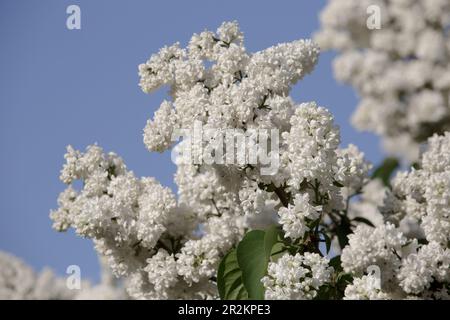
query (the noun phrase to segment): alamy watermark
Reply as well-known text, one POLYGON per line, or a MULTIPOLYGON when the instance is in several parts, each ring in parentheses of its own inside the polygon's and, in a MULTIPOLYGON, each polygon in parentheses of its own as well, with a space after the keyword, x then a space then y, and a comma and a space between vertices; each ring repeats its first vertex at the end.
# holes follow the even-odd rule
POLYGON ((66 270, 66 274, 70 275, 66 278, 66 287, 70 290, 80 290, 81 288, 81 268, 77 265, 69 265, 66 270))
POLYGON ((375 279, 374 286, 376 289, 381 290, 381 271, 378 265, 371 265, 367 267, 367 274, 371 276, 375 279))
POLYGON ((188 129, 175 129, 171 137, 172 141, 178 141, 181 136, 184 141, 172 150, 172 162, 177 163, 204 164, 235 164, 243 166, 248 165, 260 165, 260 173, 263 175, 273 175, 277 173, 280 165, 279 152, 279 130, 275 128, 269 129, 250 129, 220 128, 203 127, 202 121, 195 121, 192 128, 188 129))
POLYGON ((366 21, 366 25, 369 30, 377 30, 381 29, 381 8, 377 5, 371 5, 367 7, 366 12, 369 15, 366 21))
POLYGON ((81 10, 79 6, 77 5, 69 5, 66 9, 66 13, 69 15, 66 20, 66 25, 67 29, 72 30, 80 30, 81 28, 81 10))

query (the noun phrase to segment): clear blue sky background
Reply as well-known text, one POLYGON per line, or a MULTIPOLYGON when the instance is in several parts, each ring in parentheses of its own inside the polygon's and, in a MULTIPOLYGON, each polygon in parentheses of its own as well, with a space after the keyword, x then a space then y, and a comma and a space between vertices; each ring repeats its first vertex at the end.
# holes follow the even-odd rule
MULTIPOLYGON (((161 47, 177 41, 186 44, 192 33, 208 29, 215 30, 223 21, 238 20, 246 38, 246 46, 249 51, 257 51, 278 43, 309 37, 318 27, 318 15, 326 0, 258 1, 149 1, 51 0, 39 1, 1 0, 0 8, 0 249, 17 255, 38 270, 48 265, 60 274, 64 274, 67 266, 71 264, 80 265, 83 276, 98 280, 98 264, 91 242, 75 236, 73 232, 62 234, 53 231, 48 216, 50 208, 56 208, 56 196, 65 188, 58 178, 67 143, 79 149, 96 142, 108 151, 115 151, 125 159, 127 166, 140 176, 154 176, 165 185, 175 187, 172 180, 175 168, 168 154, 149 154, 142 143, 142 129, 167 92, 162 91, 149 96, 140 91, 138 84, 137 66, 161 47), (81 7, 82 30, 68 30, 66 26, 66 6, 76 4, 81 7)), ((381 158, 378 139, 371 135, 357 132, 349 124, 349 117, 357 102, 353 89, 338 84, 333 78, 331 64, 333 53, 323 53, 315 71, 294 88, 292 95, 296 101, 315 101, 331 110, 341 128, 343 144, 356 143, 371 161, 378 162, 381 158)))

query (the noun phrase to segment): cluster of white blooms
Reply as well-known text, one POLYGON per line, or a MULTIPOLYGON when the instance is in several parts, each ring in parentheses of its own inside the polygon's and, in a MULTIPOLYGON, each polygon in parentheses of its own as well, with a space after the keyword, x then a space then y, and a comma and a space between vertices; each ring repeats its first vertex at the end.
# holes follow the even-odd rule
MULTIPOLYGON (((404 291, 411 294, 419 294, 430 287, 430 284, 435 280, 442 283, 450 284, 450 250, 447 248, 443 248, 438 242, 430 242, 429 244, 421 246, 417 253, 410 254, 407 258, 402 261, 402 265, 398 274, 398 279, 404 291)), ((450 296, 450 293, 447 285, 447 300, 450 296)))
POLYGON ((245 225, 252 229, 264 229, 276 223, 278 219, 278 215, 276 211, 275 207, 279 205, 279 200, 274 193, 270 193, 260 189, 256 183, 250 180, 245 182, 245 183, 239 191, 238 197, 244 214, 245 214, 245 225))
POLYGON ((127 298, 123 289, 116 283, 109 279, 107 270, 102 270, 102 279, 101 283, 97 285, 93 285, 87 281, 82 281, 79 288, 69 289, 66 278, 56 276, 50 269, 46 268, 42 271, 38 273, 34 271, 20 259, 10 254, 0 251, 0 300, 65 300, 69 299, 92 300, 114 300, 127 298))
MULTIPOLYGON (((215 32, 206 31, 194 35, 185 49, 177 43, 162 49, 139 67, 140 87, 148 93, 168 84, 171 99, 164 101, 144 129, 144 143, 150 151, 162 152, 174 147, 182 151, 191 140, 186 138, 176 144, 174 134, 180 130, 191 130, 199 121, 203 128, 222 130, 278 129, 280 145, 271 151, 281 161, 278 170, 274 175, 262 175, 263 164, 185 162, 179 157, 174 157, 177 167, 175 178, 178 189, 178 197, 152 178, 137 178, 114 153, 105 154, 99 146, 89 146, 84 154, 69 147, 60 179, 70 186, 58 197, 59 208, 51 213, 55 229, 62 231, 72 227, 81 236, 93 239, 99 254, 107 257, 109 266, 115 275, 124 278, 129 295, 138 299, 202 299, 217 298, 216 275, 219 262, 242 238, 246 231, 253 228, 262 228, 279 223, 286 232, 285 236, 293 241, 307 240, 309 233, 317 233, 319 222, 345 208, 347 198, 361 189, 366 182, 370 166, 356 146, 340 149, 339 131, 328 111, 312 102, 295 105, 289 95, 292 86, 313 69, 318 57, 318 47, 309 40, 301 40, 277 45, 253 54, 245 50, 242 34, 236 22, 225 22, 215 32), (77 189, 75 181, 82 181, 82 188, 77 189)), ((295 273, 291 280, 293 288, 283 296, 298 298, 314 298, 319 287, 331 276, 327 261, 318 254, 318 244, 313 250, 312 245, 320 239, 317 234, 309 240, 313 253, 283 258, 271 267, 269 279, 277 279, 276 265, 285 271, 291 259, 304 269, 302 274, 295 273)), ((277 280, 275 284, 273 298, 281 295, 277 280)), ((270 136, 267 144, 276 144, 279 140, 270 136)), ((235 151, 227 148, 224 157, 235 151)))
POLYGON ((280 208, 279 213, 280 217, 279 222, 282 226, 285 232, 285 236, 294 239, 302 238, 309 229, 307 225, 307 218, 310 221, 314 221, 320 218, 321 207, 319 206, 314 207, 310 203, 309 194, 305 193, 306 194, 296 194, 294 201, 294 205, 289 204, 288 208, 280 208))
POLYGON ((287 254, 278 259, 278 261, 269 263, 267 275, 261 280, 265 288, 265 299, 272 300, 309 300, 315 298, 321 286, 329 281, 333 272, 333 268, 328 266, 329 260, 319 255, 320 254, 306 252, 304 255, 298 254, 294 256, 287 254))
POLYGON ((336 174, 336 181, 338 181, 344 186, 349 189, 348 192, 350 194, 357 192, 364 188, 367 184, 367 177, 369 172, 372 167, 364 158, 364 155, 355 145, 351 144, 347 148, 343 149, 339 149, 337 153, 338 157, 337 162, 339 171, 336 174))
POLYGON ((357 128, 373 132, 381 136, 386 150, 410 161, 422 160, 409 172, 399 172, 391 182, 392 190, 382 186, 379 180, 375 180, 364 187, 360 201, 350 203, 349 217, 365 217, 376 225, 376 229, 360 224, 350 237, 349 245, 342 252, 342 263, 344 270, 354 275, 353 284, 347 287, 345 294, 348 299, 419 298, 449 299, 449 286, 450 194, 450 133, 443 133, 450 129, 450 39, 448 31, 450 24, 450 2, 446 0, 427 1, 411 0, 330 0, 321 17, 322 30, 314 37, 322 48, 339 50, 339 54, 334 63, 335 74, 338 79, 355 87, 361 99, 352 120, 357 128), (381 269, 381 287, 377 287, 374 275, 364 275, 372 264, 381 269), (430 137, 427 149, 420 158, 420 147, 430 137), (376 18, 379 12, 380 28, 369 28, 376 18))
POLYGON ((353 283, 349 285, 345 288, 345 300, 384 300, 391 299, 391 296, 381 290, 380 279, 373 275, 365 275, 361 277, 353 279, 353 283))
MULTIPOLYGON (((317 60, 318 48, 310 40, 301 40, 278 45, 253 54, 246 52, 243 37, 236 22, 226 22, 219 27, 216 33, 205 31, 192 37, 187 48, 183 49, 179 43, 164 48, 139 67, 142 89, 148 94, 163 85, 169 85, 171 101, 164 101, 144 130, 144 142, 150 151, 163 151, 169 149, 175 142, 173 135, 176 129, 193 129, 195 121, 200 121, 203 127, 217 129, 264 129, 277 128, 281 133, 281 143, 278 152, 280 166, 275 175, 260 175, 261 164, 244 165, 240 164, 201 164, 177 163, 176 181, 179 188, 179 201, 203 220, 212 215, 230 215, 236 218, 244 215, 244 220, 237 224, 246 227, 259 227, 273 224, 278 217, 288 237, 295 239, 302 237, 309 228, 309 224, 335 210, 344 209, 345 197, 360 190, 365 182, 371 166, 365 161, 362 153, 353 144, 346 149, 339 149, 340 138, 338 127, 334 124, 332 115, 325 109, 312 102, 295 105, 289 95, 291 86, 312 70, 317 60), (346 193, 340 192, 345 187, 346 193)), ((209 242, 189 251, 190 255, 208 250, 207 260, 212 266, 220 253, 214 254, 209 242)), ((227 147, 222 157, 230 152, 227 147)), ((185 145, 192 142, 184 139, 185 145)))
POLYGON ((370 266, 375 265, 380 268, 382 285, 388 286, 395 275, 395 270, 400 266, 401 262, 398 258, 402 253, 407 243, 407 239, 403 235, 394 225, 389 223, 375 228, 375 229, 366 225, 359 225, 353 233, 349 235, 349 244, 343 249, 341 257, 342 263, 344 270, 357 276, 364 274, 370 266))
MULTIPOLYGON (((143 91, 149 93, 165 85, 169 86, 170 100, 164 101, 144 129, 144 143, 150 151, 164 152, 172 147, 183 154, 190 145, 196 155, 190 162, 179 156, 173 158, 177 168, 175 179, 178 189, 177 196, 152 178, 139 178, 127 169, 121 158, 94 145, 81 152, 69 147, 60 179, 69 186, 58 198, 59 208, 51 213, 55 229, 62 231, 72 228, 81 236, 92 239, 97 250, 115 276, 123 278, 128 294, 134 299, 218 299, 217 270, 221 259, 238 244, 248 230, 278 225, 282 228, 284 251, 278 259, 272 256, 263 283, 266 299, 313 299, 329 293, 328 289, 342 284, 341 269, 354 279, 341 293, 345 299, 448 299, 450 287, 450 134, 431 137, 427 151, 411 172, 400 172, 392 182, 392 191, 378 180, 367 182, 371 166, 354 144, 341 150, 339 130, 328 111, 312 102, 296 105, 289 95, 292 86, 313 69, 318 57, 318 47, 309 40, 301 40, 277 45, 256 53, 246 52, 243 35, 236 22, 225 22, 214 32, 207 31, 193 35, 185 49, 179 43, 165 47, 139 67, 140 85, 143 91), (207 142, 217 142, 214 136, 198 145, 189 137, 177 142, 178 132, 197 128, 198 123, 218 134, 230 129, 246 133, 258 130, 277 129, 278 137, 266 135, 268 145, 278 145, 269 152, 280 162, 275 174, 262 174, 263 163, 219 162, 207 163, 200 161, 207 142), (324 256, 319 242, 329 243, 331 239, 343 247, 340 266, 335 271, 324 256), (371 220, 375 228, 366 225, 361 217, 371 220), (360 201, 350 199, 358 194, 360 201)), ((441 31, 450 18, 447 2, 438 0, 431 5, 414 0, 338 1, 334 0, 323 14, 324 31, 317 37, 323 46, 345 51, 336 63, 339 78, 355 84, 363 99, 355 118, 360 127, 372 129, 383 135, 388 143, 412 144, 446 128, 450 82, 446 80, 448 39, 441 31), (365 9, 370 4, 380 5, 382 16, 388 17, 382 30, 374 32, 365 28, 365 9), (414 20, 419 9, 426 13, 418 21, 414 20)), ((223 150, 214 159, 233 157, 240 147, 223 150)), ((107 285, 86 292, 84 296, 101 295, 107 285)), ((245 140, 255 143, 254 137, 245 135, 245 140)))
POLYGON ((57 277, 48 269, 42 271, 41 273, 37 274, 31 268, 18 258, 5 252, 0 252, 0 299, 11 300, 21 299, 32 300, 63 299, 74 299, 76 292, 66 288, 65 280, 57 277))
POLYGON ((364 225, 358 226, 354 233, 349 236, 349 245, 342 250, 342 265, 345 271, 354 275, 353 283, 345 288, 345 299, 395 299, 416 298, 427 299, 431 298, 438 299, 450 299, 450 249, 436 242, 432 242, 422 245, 418 245, 417 239, 409 240, 393 225, 388 223, 375 228, 364 225), (373 267, 378 268, 379 274, 370 273, 373 267))
MULTIPOLYGON (((59 209, 50 213, 57 230, 63 231, 70 227, 74 228, 81 236, 93 239, 98 252, 108 259, 108 264, 114 274, 131 280, 126 281, 130 295, 136 298, 177 298, 179 293, 189 298, 189 282, 208 282, 217 266, 220 256, 234 244, 231 239, 227 242, 226 237, 233 238, 234 234, 227 234, 220 229, 227 221, 225 216, 219 221, 210 221, 205 226, 206 236, 198 239, 198 220, 194 225, 192 219, 200 219, 201 214, 193 215, 192 209, 182 202, 178 205, 170 189, 163 187, 152 178, 136 178, 132 172, 127 170, 121 159, 112 153, 104 154, 101 148, 95 145, 87 148, 84 154, 69 147, 65 157, 67 161, 61 173, 61 180, 70 185, 59 197, 59 209), (197 265, 198 259, 208 260, 203 257, 204 253, 212 254, 216 253, 213 262, 204 267, 197 265), (83 182, 83 189, 78 191, 71 185, 77 178, 83 182), (194 259, 189 263, 183 257, 183 252, 194 259), (179 287, 185 285, 185 290, 172 290, 175 286, 179 287), (196 272, 202 275, 197 277, 191 275, 196 272), (192 252, 199 254, 196 259, 192 252)), ((228 233, 239 232, 231 226, 226 225, 228 233)), ((194 296, 200 294, 193 291, 194 296)))
POLYGON ((424 152, 419 164, 420 168, 411 170, 410 172, 399 172, 394 178, 392 182, 392 191, 388 194, 385 205, 382 211, 391 222, 398 223, 407 220, 415 223, 410 228, 410 236, 414 236, 418 238, 425 237, 428 242, 434 241, 446 246, 450 240, 450 133, 448 131, 442 136, 435 135, 428 140, 428 149, 424 152))
POLYGON ((434 133, 441 133, 450 129, 450 106, 449 102, 450 84, 450 39, 448 31, 450 24, 450 2, 446 0, 423 1, 419 0, 330 0, 320 17, 322 28, 314 38, 322 48, 338 50, 339 54, 334 63, 334 73, 339 80, 352 85, 358 92, 361 99, 352 120, 357 128, 370 131, 382 136, 385 150, 411 160, 417 160, 419 153, 419 145, 434 133), (380 27, 374 25, 379 17, 380 27))
POLYGON ((181 48, 178 43, 162 49, 145 63, 138 66, 141 79, 140 85, 145 92, 150 92, 164 85, 170 85, 172 101, 163 101, 153 120, 149 120, 144 132, 144 142, 150 151, 163 151, 169 147, 173 128, 190 128, 194 121, 202 121, 206 127, 219 128, 250 128, 256 126, 267 126, 272 127, 288 120, 293 111, 293 103, 287 95, 291 86, 312 70, 317 60, 318 48, 309 41, 301 40, 272 47, 252 55, 248 54, 243 45, 243 37, 236 22, 226 22, 218 29, 216 34, 206 31, 192 37, 186 50, 181 48), (208 69, 206 62, 212 64, 208 69))
POLYGON ((346 288, 346 297, 350 299, 357 298, 364 299, 399 298, 450 299, 450 145, 450 132, 441 136, 435 135, 428 139, 427 147, 416 167, 407 172, 399 172, 392 180, 392 190, 382 187, 375 179, 370 188, 375 196, 363 196, 362 201, 354 204, 349 213, 359 216, 363 209, 368 209, 371 216, 365 216, 375 222, 376 229, 361 224, 349 237, 349 245, 343 249, 341 258, 344 270, 360 278, 355 278, 352 286, 346 288), (372 280, 363 275, 370 266, 379 266, 381 274, 381 287, 373 289, 372 280), (379 217, 384 217, 386 224, 381 221, 379 217))
POLYGON ((125 300, 130 298, 125 289, 123 283, 116 278, 112 273, 107 259, 105 256, 99 256, 100 267, 101 273, 101 278, 99 283, 95 285, 91 285, 88 281, 83 281, 82 287, 73 299, 80 300, 125 300))
POLYGON ((294 189, 299 189, 301 184, 304 180, 311 181, 316 181, 321 184, 324 188, 332 184, 334 173, 333 166, 344 163, 337 163, 337 156, 336 151, 340 141, 339 132, 338 128, 334 125, 332 116, 326 109, 319 107, 314 103, 304 103, 299 106, 290 120, 291 127, 290 132, 283 132, 283 140, 287 146, 287 150, 282 156, 282 164, 286 163, 289 176, 287 183, 294 189))

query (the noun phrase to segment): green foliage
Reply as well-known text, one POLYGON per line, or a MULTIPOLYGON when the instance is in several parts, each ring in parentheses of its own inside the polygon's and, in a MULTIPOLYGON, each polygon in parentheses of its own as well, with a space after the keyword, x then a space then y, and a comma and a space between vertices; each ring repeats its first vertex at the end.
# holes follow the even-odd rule
POLYGON ((280 240, 282 237, 280 229, 275 226, 265 231, 261 230, 253 230, 247 233, 238 245, 236 249, 231 250, 222 260, 219 267, 217 277, 217 282, 219 293, 221 299, 250 299, 257 300, 264 299, 264 288, 260 280, 266 275, 269 261, 271 257, 275 257, 286 250, 280 240))
POLYGON ((351 223, 347 216, 342 216, 338 226, 337 225, 336 233, 338 240, 339 245, 341 249, 345 247, 348 243, 348 235, 352 232, 351 227, 351 223))
MULTIPOLYGON (((222 260, 219 267, 217 277, 217 282, 220 298, 224 300, 242 300, 247 299, 258 300, 264 299, 264 288, 260 280, 267 274, 267 269, 269 261, 276 261, 278 257, 286 253, 293 254, 299 250, 299 246, 284 238, 282 230, 278 227, 272 227, 266 230, 253 230, 248 232, 237 246, 237 248, 232 249, 222 260)), ((342 299, 346 286, 353 281, 351 276, 342 270, 340 256, 336 256, 330 260, 330 264, 334 269, 334 273, 330 282, 320 288, 316 299, 342 299)), ((322 232, 324 242, 329 252, 332 241, 329 236, 322 232)))
POLYGON ((344 272, 341 266, 340 256, 336 256, 331 259, 329 264, 333 267, 335 271, 331 282, 321 287, 315 300, 341 300, 344 296, 345 289, 348 284, 352 283, 353 279, 351 275, 344 272))
POLYGON ((365 218, 361 217, 355 217, 355 218, 351 220, 353 221, 360 222, 368 225, 372 227, 375 227, 373 223, 369 220, 365 218))
POLYGON ((220 264, 218 269, 217 280, 219 295, 222 300, 243 300, 248 299, 248 293, 243 284, 242 279, 242 272, 239 267, 237 258, 236 249, 233 249, 223 258, 220 264))
POLYGON ((382 164, 376 168, 372 175, 373 179, 377 178, 381 179, 385 186, 389 186, 390 185, 389 181, 393 173, 399 166, 399 161, 395 158, 389 157, 384 160, 382 164))
POLYGON ((242 280, 248 292, 249 299, 264 299, 264 289, 262 283, 260 281, 265 274, 267 270, 268 258, 267 260, 265 245, 264 241, 265 237, 265 232, 261 230, 254 230, 247 233, 237 247, 237 257, 239 266, 242 271, 242 280))
POLYGON ((266 258, 268 260, 270 260, 270 257, 277 253, 279 251, 285 251, 283 242, 284 238, 282 233, 279 227, 272 227, 265 231, 264 243, 266 258))
POLYGON ((331 241, 332 241, 330 237, 324 232, 323 235, 325 242, 326 246, 326 250, 327 254, 330 252, 331 246, 331 241))

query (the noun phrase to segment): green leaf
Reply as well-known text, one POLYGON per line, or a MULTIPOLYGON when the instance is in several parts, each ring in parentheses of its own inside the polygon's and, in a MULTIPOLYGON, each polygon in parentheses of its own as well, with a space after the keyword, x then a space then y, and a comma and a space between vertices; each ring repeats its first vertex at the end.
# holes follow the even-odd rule
POLYGON ((368 225, 372 227, 375 227, 373 223, 369 220, 365 218, 361 217, 355 217, 352 221, 360 222, 368 225))
POLYGON ((275 262, 286 252, 288 251, 288 247, 286 247, 284 243, 280 242, 276 242, 278 243, 275 243, 273 247, 272 246, 270 261, 275 262))
POLYGON ((242 272, 239 267, 237 259, 236 249, 233 249, 223 258, 219 266, 217 276, 217 284, 220 298, 223 300, 243 300, 248 298, 248 294, 243 284, 242 279, 242 272))
POLYGON ((346 216, 342 216, 340 223, 336 229, 336 233, 338 240, 339 245, 342 250, 348 243, 348 235, 352 233, 350 220, 346 216))
POLYGON ((345 273, 341 265, 341 256, 339 255, 334 257, 330 260, 329 265, 334 268, 334 277, 333 283, 330 287, 329 295, 328 299, 334 299, 339 300, 343 298, 346 286, 351 283, 352 279, 350 275, 345 273))
POLYGON ((342 290, 345 290, 345 287, 353 282, 353 278, 352 275, 344 272, 340 272, 337 277, 336 282, 336 286, 342 290))
POLYGON ((337 181, 333 181, 333 185, 341 188, 345 186, 344 185, 337 181))
POLYGON ((325 239, 326 249, 326 253, 328 254, 330 250, 331 246, 331 238, 325 233, 323 233, 324 239, 325 239))
MULTIPOLYGON (((264 240, 264 246, 265 250, 266 260, 269 261, 271 256, 274 252, 274 248, 276 244, 281 244, 282 238, 282 233, 279 227, 273 226, 265 231, 264 240)), ((281 247, 276 245, 277 249, 281 249, 281 247)))
POLYGON ((322 285, 319 289, 317 295, 314 299, 315 300, 331 300, 332 298, 333 288, 328 285, 322 285))
POLYGON ((378 178, 382 180, 385 186, 389 186, 389 181, 392 174, 398 167, 399 165, 399 161, 395 158, 389 157, 384 160, 382 164, 376 168, 372 175, 372 178, 378 178))
POLYGON ((219 294, 221 299, 264 299, 264 288, 261 282, 262 277, 266 275, 268 263, 270 259, 276 257, 287 250, 283 242, 283 235, 280 227, 274 226, 265 231, 259 230, 254 230, 247 233, 237 247, 228 253, 222 260, 219 266, 217 277, 217 283, 219 294))
POLYGON ((242 281, 248 293, 249 299, 260 300, 264 299, 264 288, 261 282, 262 277, 266 274, 268 262, 266 255, 265 244, 265 232, 261 230, 252 230, 246 234, 237 247, 237 258, 239 266, 242 271, 242 281))
POLYGON ((342 270, 340 255, 333 257, 330 261, 329 265, 333 267, 336 273, 337 272, 341 272, 342 270))

